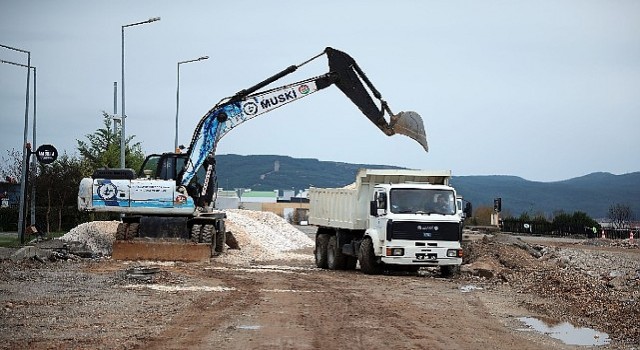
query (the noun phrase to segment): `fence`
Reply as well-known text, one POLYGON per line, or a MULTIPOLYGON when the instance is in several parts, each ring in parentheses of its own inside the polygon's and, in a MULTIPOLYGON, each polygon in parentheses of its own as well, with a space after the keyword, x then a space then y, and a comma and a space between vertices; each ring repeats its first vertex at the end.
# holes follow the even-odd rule
MULTIPOLYGON (((598 238, 602 237, 602 229, 596 228, 594 233, 594 228, 582 225, 566 225, 568 224, 559 225, 545 221, 539 220, 506 219, 501 222, 501 230, 505 232, 509 232, 525 234, 542 235, 565 237, 598 238)), ((628 239, 631 229, 621 229, 605 228, 605 237, 611 239, 628 239)))

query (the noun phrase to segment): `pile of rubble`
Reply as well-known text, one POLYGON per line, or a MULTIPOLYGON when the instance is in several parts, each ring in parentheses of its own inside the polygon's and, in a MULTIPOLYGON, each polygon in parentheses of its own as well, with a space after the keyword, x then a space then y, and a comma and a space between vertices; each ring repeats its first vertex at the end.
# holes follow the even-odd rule
POLYGON ((119 223, 119 221, 95 221, 81 224, 59 238, 61 241, 70 242, 80 242, 84 244, 93 252, 98 256, 110 256, 112 252, 113 243, 119 223))
POLYGON ((513 236, 500 234, 474 242, 466 242, 464 247, 466 255, 462 270, 470 278, 483 280, 489 283, 500 284, 507 284, 518 293, 533 293, 555 301, 539 305, 526 305, 533 310, 536 310, 558 320, 579 324, 607 332, 611 337, 622 341, 626 340, 637 341, 640 337, 640 328, 628 326, 637 322, 637 317, 640 313, 640 266, 636 257, 609 251, 593 251, 576 248, 556 247, 549 247, 541 245, 530 245, 513 236))

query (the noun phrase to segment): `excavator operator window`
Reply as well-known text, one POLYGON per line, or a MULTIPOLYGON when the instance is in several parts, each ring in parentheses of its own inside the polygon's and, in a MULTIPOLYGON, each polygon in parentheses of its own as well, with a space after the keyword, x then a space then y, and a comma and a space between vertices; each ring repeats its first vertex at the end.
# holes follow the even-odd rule
POLYGON ((144 162, 138 175, 139 178, 145 178, 148 176, 152 178, 156 178, 157 166, 161 156, 156 154, 155 154, 147 156, 144 162))
POLYGON ((158 170, 159 174, 159 178, 164 180, 175 179, 176 171, 176 157, 170 157, 164 156, 166 157, 162 157, 161 166, 158 170))

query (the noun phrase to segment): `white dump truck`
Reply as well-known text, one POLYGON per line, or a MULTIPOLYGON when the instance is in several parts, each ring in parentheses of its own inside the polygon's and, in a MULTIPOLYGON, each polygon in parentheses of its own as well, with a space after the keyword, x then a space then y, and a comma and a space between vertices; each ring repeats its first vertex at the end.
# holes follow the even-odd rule
POLYGON ((461 246, 463 216, 470 216, 471 206, 459 208, 462 202, 457 200, 455 189, 449 185, 451 171, 361 169, 356 176, 355 184, 342 188, 311 188, 309 192, 310 203, 309 223, 318 227, 316 238, 315 259, 317 267, 332 269, 355 269, 359 260, 361 271, 367 274, 378 274, 385 270, 417 271, 421 267, 439 267, 443 275, 451 275, 461 265, 463 253, 461 246))

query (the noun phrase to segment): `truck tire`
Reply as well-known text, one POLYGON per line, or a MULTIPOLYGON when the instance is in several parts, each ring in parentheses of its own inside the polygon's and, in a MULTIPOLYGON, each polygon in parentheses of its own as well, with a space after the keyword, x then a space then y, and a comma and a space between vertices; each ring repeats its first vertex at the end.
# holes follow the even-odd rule
POLYGON ((314 254, 315 252, 315 262, 317 267, 325 269, 328 267, 327 262, 327 255, 328 257, 327 249, 329 238, 329 234, 316 234, 316 244, 314 254))
POLYGON ((370 237, 366 237, 362 242, 360 246, 359 255, 361 270, 364 274, 374 275, 382 273, 382 264, 377 262, 376 257, 374 253, 373 243, 370 237))
POLYGON ((346 260, 347 256, 342 253, 341 247, 339 247, 337 237, 336 235, 332 235, 329 239, 327 247, 327 265, 329 269, 334 270, 344 270, 346 267, 346 260))

